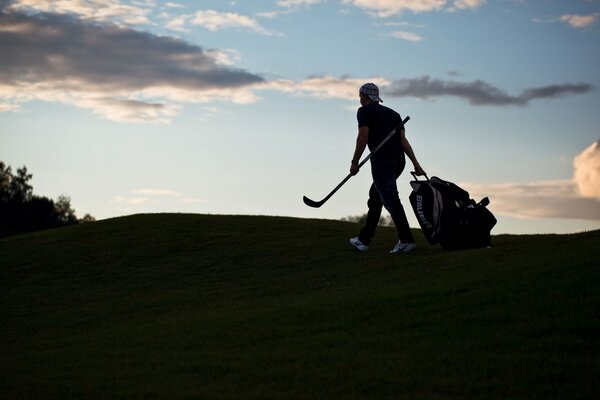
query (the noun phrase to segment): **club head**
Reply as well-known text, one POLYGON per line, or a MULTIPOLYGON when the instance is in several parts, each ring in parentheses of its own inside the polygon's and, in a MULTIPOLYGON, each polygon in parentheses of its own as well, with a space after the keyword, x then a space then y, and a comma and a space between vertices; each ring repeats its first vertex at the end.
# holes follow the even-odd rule
POLYGON ((303 196, 303 200, 306 205, 310 207, 317 208, 318 208, 322 206, 324 202, 316 202, 310 199, 305 196, 303 196))

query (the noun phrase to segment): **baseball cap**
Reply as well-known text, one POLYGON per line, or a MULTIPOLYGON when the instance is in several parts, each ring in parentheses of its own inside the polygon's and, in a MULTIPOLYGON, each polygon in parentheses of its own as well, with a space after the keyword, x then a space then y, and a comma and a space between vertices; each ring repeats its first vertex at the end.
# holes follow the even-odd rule
POLYGON ((366 83, 360 87, 359 93, 367 95, 372 101, 380 102, 384 102, 383 101, 379 96, 379 90, 377 86, 373 83, 366 83))

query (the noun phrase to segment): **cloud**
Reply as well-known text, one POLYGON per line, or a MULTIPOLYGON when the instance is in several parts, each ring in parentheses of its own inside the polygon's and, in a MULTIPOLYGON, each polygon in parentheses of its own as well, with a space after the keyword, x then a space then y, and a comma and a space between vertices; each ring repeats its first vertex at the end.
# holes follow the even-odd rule
POLYGON ((167 21, 165 26, 169 29, 180 32, 187 32, 190 30, 185 27, 190 17, 189 15, 183 15, 175 17, 171 17, 165 13, 164 17, 167 21))
POLYGON ((172 190, 166 189, 136 189, 138 190, 134 190, 134 193, 143 195, 152 196, 158 196, 177 197, 181 197, 181 194, 172 190))
POLYGON ((575 84, 550 85, 542 87, 526 89, 518 96, 526 102, 536 99, 551 98, 556 98, 568 95, 584 94, 593 90, 594 88, 592 85, 583 83, 579 83, 575 84))
POLYGON ((423 24, 415 24, 410 22, 404 21, 396 21, 392 22, 385 22, 377 24, 374 24, 377 26, 382 25, 380 26, 393 27, 401 27, 422 28, 426 28, 427 26, 423 24))
POLYGON ((6 103, 0 103, 0 113, 5 112, 17 112, 21 111, 21 107, 20 106, 16 104, 6 103))
POLYGON ((208 200, 202 198, 185 196, 181 193, 169 189, 149 188, 132 190, 133 196, 116 196, 108 203, 120 206, 126 206, 128 212, 140 211, 140 207, 144 210, 148 210, 156 208, 164 211, 164 207, 176 209, 192 204, 203 203, 208 200))
POLYGON ((172 30, 183 32, 189 31, 188 26, 191 25, 202 27, 212 32, 215 32, 226 29, 241 29, 269 36, 276 35, 262 26, 254 19, 247 16, 235 13, 221 12, 213 10, 200 10, 190 14, 180 15, 173 17, 168 14, 160 15, 167 20, 166 27, 172 30))
POLYGON ((277 2, 277 5, 283 8, 278 10, 273 11, 261 12, 256 14, 257 16, 265 18, 274 18, 280 15, 286 15, 291 14, 296 12, 303 6, 308 7, 314 4, 321 3, 322 0, 282 0, 277 2))
POLYGON ((384 18, 399 14, 405 11, 420 12, 434 11, 442 9, 447 4, 446 0, 343 0, 343 4, 350 4, 354 6, 368 11, 375 16, 384 18))
POLYGON ((453 6, 448 10, 451 11, 456 11, 468 9, 474 9, 479 7, 484 4, 487 0, 457 0, 453 2, 453 6))
POLYGON ((600 16, 600 12, 588 15, 562 15, 559 20, 568 24, 574 28, 584 28, 589 26, 593 24, 597 21, 600 16))
MULTIPOLYGON (((463 82, 435 79, 427 76, 393 81, 382 77, 361 78, 321 76, 298 81, 286 80, 265 81, 261 76, 232 67, 240 55, 232 50, 205 49, 176 38, 156 35, 123 26, 79 19, 70 14, 18 12, 9 6, 0 15, 0 50, 3 58, 0 68, 0 111, 21 110, 23 103, 34 100, 65 103, 86 109, 110 120, 143 123, 148 122, 169 123, 180 111, 186 103, 202 103, 218 101, 246 104, 258 101, 257 90, 275 90, 287 93, 324 99, 354 100, 358 89, 364 82, 371 81, 378 83, 384 95, 394 97, 412 97, 423 99, 452 96, 464 99, 474 105, 523 106, 533 99, 552 98, 589 92, 594 88, 585 83, 552 85, 527 89, 516 96, 483 81, 463 82)), ((237 19, 237 14, 226 14, 224 22, 213 21, 215 28, 247 22, 248 30, 257 27, 244 19, 237 19)), ((59 8, 63 2, 50 3, 41 1, 38 6, 59 8)), ((419 40, 404 34, 397 34, 405 40, 419 40)), ((73 10, 77 4, 91 2, 75 1, 70 6, 73 10)), ((214 14, 193 14, 208 17, 214 14)))
POLYGON ((337 78, 330 76, 323 76, 321 77, 311 77, 302 81, 278 80, 267 82, 261 85, 260 88, 284 92, 296 95, 316 97, 322 99, 356 100, 358 97, 358 91, 361 85, 367 82, 376 81, 380 84, 389 84, 387 79, 380 77, 361 79, 346 77, 337 78))
POLYGON ((580 194, 583 196, 594 198, 600 200, 600 139, 575 157, 573 164, 574 166, 574 179, 580 194))
POLYGON ((178 3, 168 2, 165 5, 165 7, 170 8, 185 8, 187 7, 178 3))
MULTIPOLYGON (((97 98, 78 98, 78 106, 91 109, 96 114, 107 117, 115 121, 145 123, 143 122, 150 122, 169 123, 170 117, 174 116, 178 113, 179 107, 174 105, 157 103, 150 103, 141 101, 103 97, 97 98)), ((64 102, 70 102, 69 99, 64 102)))
POLYGON ((271 33, 264 28, 255 20, 246 16, 234 13, 224 13, 213 10, 203 10, 195 12, 189 22, 194 25, 201 26, 213 32, 224 29, 233 28, 241 28, 265 35, 270 35, 271 33))
POLYGON ((491 199, 490 209, 494 212, 520 218, 556 218, 567 219, 600 220, 600 139, 574 158, 574 178, 570 180, 547 181, 528 183, 513 183, 482 185, 465 183, 461 185, 477 200, 486 196, 491 199))
MULTIPOLYGON (((345 4, 350 4, 356 7, 366 10, 372 15, 381 18, 385 18, 400 14, 406 11, 417 13, 426 12, 439 11, 448 7, 448 0, 341 0, 345 4)), ((455 0, 449 5, 448 11, 455 11, 480 7, 486 0, 455 0)))
POLYGON ((424 40, 420 35, 411 32, 401 31, 394 31, 390 33, 392 37, 406 41, 417 42, 424 40))
POLYGON ((505 91, 494 86, 482 80, 477 80, 470 82, 449 81, 437 79, 433 79, 428 76, 417 78, 396 80, 382 90, 386 95, 394 97, 414 97, 422 99, 427 99, 445 96, 457 97, 466 100, 472 105, 513 106, 526 106, 531 100, 547 98, 555 98, 569 95, 586 93, 593 90, 593 86, 586 83, 554 85, 527 89, 516 95, 510 95, 505 91))
POLYGON ((148 204, 151 200, 149 198, 139 197, 135 197, 115 196, 111 202, 112 204, 123 205, 130 205, 139 206, 148 204))
POLYGON ((206 50, 205 53, 213 59, 217 64, 224 65, 233 65, 241 59, 241 55, 237 50, 233 49, 223 49, 221 50, 206 50))
POLYGON ((523 90, 519 95, 514 96, 501 89, 481 80, 470 82, 447 81, 438 79, 433 79, 427 76, 416 78, 392 81, 383 77, 358 78, 325 76, 315 76, 301 81, 283 80, 277 80, 261 83, 255 86, 256 89, 279 91, 296 95, 309 96, 322 99, 331 99, 354 100, 359 87, 366 82, 375 82, 379 87, 383 98, 387 97, 412 97, 420 99, 434 99, 439 97, 452 96, 467 100, 470 104, 480 106, 526 106, 531 101, 537 99, 546 99, 586 93, 595 89, 592 85, 583 83, 571 84, 551 85, 523 90))
POLYGON ((514 183, 481 185, 465 183, 461 184, 476 200, 488 196, 491 202, 489 208, 495 213, 520 218, 549 218, 595 220, 600 220, 600 201, 596 199, 580 197, 575 184, 572 180, 562 180, 560 181, 548 181, 520 184, 514 183))
POLYGON ((14 11, 34 11, 58 14, 74 14, 83 19, 105 22, 117 22, 130 25, 145 24, 149 24, 148 15, 153 12, 149 4, 141 5, 139 2, 135 5, 126 5, 117 0, 95 0, 97 1, 83 0, 57 1, 52 0, 14 0, 9 8, 14 11))
POLYGON ((298 7, 304 5, 308 5, 317 4, 321 2, 321 0, 281 0, 276 2, 278 6, 291 8, 298 7))
POLYGON ((95 113, 116 121, 145 122, 168 122, 180 109, 179 102, 206 102, 215 100, 248 103, 258 99, 252 91, 253 85, 265 81, 260 76, 224 65, 233 61, 224 51, 207 50, 175 38, 155 35, 121 26, 87 22, 70 16, 47 13, 31 14, 0 12, 0 38, 2 58, 0 65, 0 102, 14 104, 35 100, 56 101, 91 109, 95 113))

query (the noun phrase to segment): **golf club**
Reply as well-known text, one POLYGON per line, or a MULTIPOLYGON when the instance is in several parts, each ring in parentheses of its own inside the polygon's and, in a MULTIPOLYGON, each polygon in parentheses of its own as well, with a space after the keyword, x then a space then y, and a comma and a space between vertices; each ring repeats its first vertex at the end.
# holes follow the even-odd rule
MULTIPOLYGON (((354 175, 348 174, 325 198, 320 201, 316 201, 312 200, 305 196, 303 196, 303 200, 306 205, 310 207, 317 208, 321 207, 328 199, 332 197, 335 192, 340 188, 354 175)), ((409 121, 410 117, 408 115, 404 120, 399 123, 374 150, 359 163, 358 168, 362 167, 372 156, 375 153, 393 136, 396 134, 397 129, 403 127, 405 123, 409 121)))

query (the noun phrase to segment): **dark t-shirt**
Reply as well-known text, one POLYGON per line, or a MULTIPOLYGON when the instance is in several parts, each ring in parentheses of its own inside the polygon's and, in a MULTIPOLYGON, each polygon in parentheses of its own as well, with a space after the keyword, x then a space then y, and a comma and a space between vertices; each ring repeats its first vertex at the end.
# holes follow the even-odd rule
MULTIPOLYGON (((357 113, 358 127, 366 126, 369 127, 368 147, 372 152, 401 121, 401 116, 395 111, 376 102, 373 102, 359 108, 357 113)), ((400 158, 404 159, 404 152, 401 144, 399 130, 398 134, 389 139, 372 157, 372 160, 378 160, 386 158, 400 158)))

